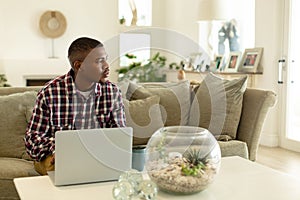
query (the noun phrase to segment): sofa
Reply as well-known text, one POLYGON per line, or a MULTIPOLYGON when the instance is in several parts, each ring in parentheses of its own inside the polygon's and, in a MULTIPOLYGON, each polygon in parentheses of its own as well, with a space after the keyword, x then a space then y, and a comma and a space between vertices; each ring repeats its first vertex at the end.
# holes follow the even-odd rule
MULTIPOLYGON (((176 83, 166 83, 136 84, 130 81, 119 82, 119 85, 123 96, 127 121, 127 126, 132 126, 134 131, 134 144, 137 146, 146 144, 148 140, 156 129, 163 126, 182 125, 199 125, 198 122, 202 123, 201 120, 192 121, 190 118, 191 113, 195 112, 197 106, 191 109, 191 107, 197 105, 202 98, 198 99, 199 91, 203 91, 203 83, 191 86, 188 81, 184 81, 176 83)), ((33 167, 33 162, 26 153, 23 139, 26 127, 31 115, 31 112, 35 102, 35 97, 40 87, 10 87, 6 88, 0 88, 0 113, 1 117, 0 130, 0 199, 19 199, 13 183, 13 179, 19 177, 34 176, 38 176, 33 167)), ((275 104, 276 100, 276 96, 275 92, 258 89, 244 88, 239 100, 242 100, 240 114, 235 118, 238 118, 238 125, 236 128, 236 135, 234 139, 223 137, 218 141, 221 149, 222 156, 238 156, 255 161, 261 132, 269 108, 275 104)), ((211 129, 211 127, 206 128, 211 129)))
POLYGON ((217 76, 210 72, 201 83, 193 84, 186 80, 173 83, 147 83, 137 84, 131 81, 123 81, 126 83, 118 84, 122 91, 125 106, 127 126, 133 127, 134 132, 133 145, 146 145, 153 132, 164 126, 176 126, 180 125, 197 126, 208 129, 217 139, 220 146, 222 156, 239 156, 250 160, 255 161, 261 133, 265 119, 270 108, 274 106, 277 100, 276 94, 272 91, 265 90, 261 89, 247 88, 247 76, 244 76, 239 79, 227 80, 217 76), (160 113, 162 117, 159 117, 160 113))
POLYGON ((26 153, 23 139, 26 127, 31 114, 32 109, 35 102, 36 94, 40 87, 4 87, 0 89, 0 116, 1 120, 0 125, 0 134, 1 138, 0 143, 0 199, 19 199, 18 195, 13 183, 13 178, 19 177, 34 176, 38 175, 33 168, 33 162, 26 153))

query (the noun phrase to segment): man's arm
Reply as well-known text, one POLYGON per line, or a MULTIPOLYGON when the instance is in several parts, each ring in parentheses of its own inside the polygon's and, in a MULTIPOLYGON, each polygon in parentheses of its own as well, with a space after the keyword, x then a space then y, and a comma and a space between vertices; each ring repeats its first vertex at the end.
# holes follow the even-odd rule
POLYGON ((48 106, 43 92, 40 92, 38 95, 35 107, 26 131, 24 141, 25 139, 25 145, 27 153, 34 159, 38 161, 42 160, 48 156, 54 153, 55 145, 54 136, 52 133, 50 123, 50 111, 48 106))

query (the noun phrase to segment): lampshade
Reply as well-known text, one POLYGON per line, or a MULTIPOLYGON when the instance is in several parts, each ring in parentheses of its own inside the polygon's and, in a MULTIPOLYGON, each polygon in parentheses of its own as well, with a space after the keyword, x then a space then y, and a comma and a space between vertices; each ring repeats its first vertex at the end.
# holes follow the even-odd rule
POLYGON ((198 20, 201 21, 223 20, 227 20, 230 19, 232 10, 230 7, 234 5, 232 1, 233 0, 200 0, 198 20))

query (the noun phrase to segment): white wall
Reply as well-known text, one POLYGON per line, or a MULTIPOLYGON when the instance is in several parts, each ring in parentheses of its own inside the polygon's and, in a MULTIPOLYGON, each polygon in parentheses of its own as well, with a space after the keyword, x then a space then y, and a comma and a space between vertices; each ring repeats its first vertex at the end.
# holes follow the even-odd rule
POLYGON ((0 9, 0 23, 1 27, 0 40, 1 45, 0 54, 0 58, 11 59, 43 59, 49 57, 51 54, 51 40, 45 37, 40 33, 38 25, 40 16, 47 10, 57 10, 62 12, 65 16, 67 20, 67 29, 65 33, 62 37, 55 39, 55 45, 56 55, 61 58, 65 58, 66 54, 66 50, 72 40, 78 36, 87 35, 98 38, 101 40, 105 40, 118 33, 117 4, 116 0, 105 1, 93 0, 63 0, 65 1, 57 0, 28 0, 24 1, 14 0, 1 0, 0 9))
MULTIPOLYGON (((278 60, 280 59, 282 48, 282 42, 283 34, 282 36, 283 11, 282 13, 284 0, 256 0, 256 39, 255 43, 257 47, 264 47, 263 58, 262 56, 261 65, 265 68, 262 76, 258 76, 257 83, 257 87, 272 90, 278 94, 279 94, 279 85, 277 84, 278 70, 277 72, 278 64, 278 60)), ((280 101, 278 101, 274 108, 272 108, 267 117, 263 131, 261 139, 261 144, 269 146, 279 146, 279 137, 280 123, 279 119, 280 111, 280 101)), ((278 96, 278 100, 280 100, 281 96, 278 96)))
POLYGON ((196 42, 198 42, 198 25, 197 23, 199 7, 199 0, 164 0, 166 5, 165 16, 165 28, 166 28, 177 31, 182 34, 183 34, 187 37, 196 42))
MULTIPOLYGON (((117 0, 112 0, 108 1, 102 0, 62 0, 28 0, 24 1, 16 0, 1 0, 0 9, 0 25, 1 29, 0 34, 0 71, 4 71, 7 75, 8 82, 14 86, 22 86, 23 81, 16 81, 16 74, 25 69, 31 70, 33 68, 37 68, 31 72, 29 70, 26 74, 44 75, 51 72, 52 75, 64 73, 70 67, 61 65, 68 65, 67 58, 67 50, 71 42, 76 38, 82 36, 89 36, 104 41, 118 34, 119 28, 118 23, 117 0), (51 39, 45 37, 41 33, 38 26, 40 17, 46 10, 57 10, 63 13, 67 20, 67 29, 64 35, 54 40, 54 45, 55 55, 59 59, 47 59, 52 56, 51 49, 51 39), (44 64, 40 66, 31 66, 36 63, 44 64), (48 70, 52 63, 54 66, 48 70), (53 69, 57 69, 56 73, 53 69)), ((23 77, 18 78, 23 80, 23 77)))

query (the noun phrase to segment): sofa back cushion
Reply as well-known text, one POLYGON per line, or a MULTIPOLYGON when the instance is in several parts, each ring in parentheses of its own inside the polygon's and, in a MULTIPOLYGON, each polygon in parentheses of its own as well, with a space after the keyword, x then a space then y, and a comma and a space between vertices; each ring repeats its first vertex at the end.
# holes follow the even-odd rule
POLYGON ((142 99, 129 101, 126 99, 123 100, 124 102, 126 118, 126 126, 133 128, 133 146, 140 145, 146 145, 149 139, 155 131, 162 127, 163 127, 163 123, 160 110, 159 103, 160 98, 157 96, 152 96, 145 99, 142 99))
POLYGON ((8 95, 12 94, 25 92, 28 91, 34 91, 38 92, 42 87, 43 86, 29 86, 27 87, 0 87, 0 96, 8 95))
POLYGON ((243 95, 246 89, 247 83, 247 75, 239 79, 229 80, 223 79, 214 75, 211 73, 209 73, 199 87, 192 102, 190 116, 189 121, 189 125, 198 126, 206 128, 220 140, 228 140, 235 139, 239 123, 242 110, 243 95))
POLYGON ((131 82, 128 89, 127 94, 127 98, 132 99, 130 100, 144 99, 151 96, 156 95, 160 97, 160 101, 159 102, 163 120, 165 126, 182 125, 187 125, 188 121, 190 105, 190 88, 189 81, 181 81, 183 82, 171 83, 152 83, 136 84, 131 82))
POLYGON ((29 158, 26 153, 23 139, 26 129, 35 101, 37 93, 36 91, 29 91, 22 93, 17 93, 8 95, 0 96, 0 117, 1 121, 0 126, 0 157, 26 158, 29 158))

